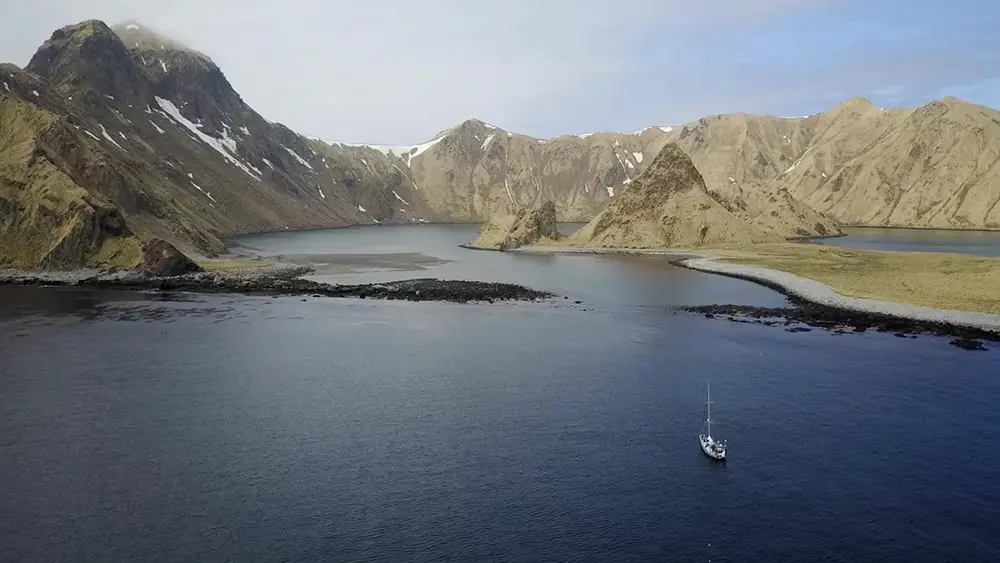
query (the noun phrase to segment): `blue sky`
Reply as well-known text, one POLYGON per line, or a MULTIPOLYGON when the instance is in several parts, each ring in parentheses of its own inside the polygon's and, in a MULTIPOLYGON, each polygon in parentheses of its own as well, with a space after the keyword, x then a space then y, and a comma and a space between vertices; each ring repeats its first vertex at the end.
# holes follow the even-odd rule
POLYGON ((299 132, 335 140, 391 144, 416 143, 473 116, 513 131, 543 137, 600 130, 629 131, 653 124, 675 125, 716 113, 741 112, 793 116, 823 111, 852 96, 864 96, 883 107, 915 106, 950 94, 982 105, 1000 106, 1000 2, 961 0, 605 0, 421 0, 378 0, 358 1, 288 0, 267 4, 230 0, 94 0, 15 3, 5 9, 6 33, 0 35, 0 58, 23 66, 40 43, 60 26, 95 17, 111 24, 131 17, 212 56, 244 98, 268 119, 283 122, 299 132))

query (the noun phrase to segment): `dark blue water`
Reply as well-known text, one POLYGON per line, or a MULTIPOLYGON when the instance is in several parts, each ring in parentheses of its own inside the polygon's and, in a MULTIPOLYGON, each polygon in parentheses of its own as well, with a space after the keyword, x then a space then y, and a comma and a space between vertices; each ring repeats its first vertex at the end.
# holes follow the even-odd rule
POLYGON ((848 228, 844 228, 845 237, 822 239, 815 241, 818 243, 857 249, 929 252, 953 252, 995 257, 1000 256, 1000 231, 967 231, 916 229, 848 228))
MULTIPOLYGON (((797 333, 675 314, 660 306, 629 305, 638 283, 611 285, 597 307, 549 304, 467 305, 314 299, 189 296, 176 299, 37 288, 0 289, 0 554, 8 561, 1000 561, 1000 456, 994 444, 1000 443, 1000 349, 977 353, 959 350, 940 338, 901 339, 885 334, 797 333), (698 446, 706 380, 711 380, 716 431, 730 443, 730 460, 717 465, 698 446)), ((672 279, 675 270, 662 265, 663 303, 700 301, 716 292, 710 275, 672 279)), ((565 284, 594 293, 613 273, 565 284)), ((569 271, 620 269, 621 264, 599 260, 569 271)), ((539 276, 552 263, 542 262, 510 276, 539 276)), ((752 300, 758 287, 742 283, 736 297, 752 300)))

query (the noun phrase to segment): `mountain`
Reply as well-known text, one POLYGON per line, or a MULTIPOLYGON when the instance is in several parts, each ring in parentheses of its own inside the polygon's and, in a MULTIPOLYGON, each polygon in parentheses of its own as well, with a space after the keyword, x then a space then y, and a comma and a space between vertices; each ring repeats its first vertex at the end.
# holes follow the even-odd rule
POLYGON ((603 133, 564 136, 545 140, 509 132, 480 120, 472 119, 439 133, 431 140, 418 145, 394 147, 390 146, 360 145, 314 139, 313 147, 325 155, 355 161, 364 158, 365 169, 376 176, 397 173, 408 179, 419 193, 419 198, 437 219, 455 221, 481 221, 496 213, 511 214, 521 207, 535 205, 550 200, 555 202, 559 216, 568 221, 588 220, 638 175, 648 161, 662 146, 667 128, 656 127, 629 134, 603 133))
POLYGON ((23 70, 11 65, 0 65, 0 242, 0 264, 29 268, 127 265, 137 259, 142 241, 164 239, 191 255, 213 256, 225 251, 225 237, 250 232, 400 222, 481 221, 552 201, 562 221, 588 221, 628 192, 665 145, 675 143, 690 156, 713 200, 733 216, 769 234, 786 237, 838 234, 837 222, 903 226, 1000 227, 996 173, 998 112, 949 98, 918 109, 881 111, 860 97, 817 115, 794 119, 738 114, 713 116, 675 127, 651 127, 631 133, 603 132, 543 139, 517 134, 474 118, 441 132, 423 144, 404 146, 375 146, 307 138, 278 123, 269 122, 246 103, 211 58, 132 21, 111 28, 96 19, 55 30, 23 70))
POLYGON ((610 204, 596 217, 568 239, 573 243, 585 246, 627 248, 686 248, 708 245, 780 242, 783 238, 736 216, 720 204, 707 189, 704 179, 690 157, 674 142, 664 147, 649 166, 622 195, 610 204))
MULTIPOLYGON (((5 89, 0 90, 0 127, 6 132, 12 116, 29 108, 65 135, 59 147, 48 144, 52 165, 98 206, 114 209, 137 239, 163 238, 189 254, 212 256, 225 251, 224 238, 238 233, 393 222, 479 221, 497 210, 510 211, 552 198, 568 218, 582 220, 592 216, 643 167, 643 156, 655 154, 664 130, 652 128, 629 135, 607 133, 564 137, 548 141, 510 133, 474 119, 444 131, 427 143, 408 147, 378 147, 307 139, 284 126, 265 119, 247 105, 211 58, 158 34, 135 21, 110 28, 94 19, 59 29, 40 48, 24 70, 4 66, 5 89)), ((30 232, 48 230, 49 213, 19 217, 17 224, 4 224, 3 238, 19 248, 17 259, 8 251, 0 260, 23 267, 77 266, 94 262, 96 249, 68 243, 62 246, 79 250, 74 256, 52 252, 54 241, 42 242, 30 232)), ((11 177, 5 183, 2 205, 23 209, 26 185, 11 177)), ((12 161, 9 170, 24 172, 12 161)))
POLYGON ((666 139, 683 147, 704 175, 710 191, 735 214, 785 236, 806 235, 796 230, 811 223, 814 234, 837 233, 834 222, 849 225, 1000 230, 1000 112, 950 97, 913 109, 882 109, 857 96, 825 112, 802 118, 782 118, 740 114, 713 116, 679 128, 666 139))
MULTIPOLYGON (((306 140, 280 124, 271 124, 246 105, 212 61, 196 52, 135 40, 129 49, 115 32, 99 21, 89 21, 57 30, 22 71, 9 64, 0 70, 0 135, 4 139, 0 160, 6 164, 0 179, 0 205, 22 211, 13 224, 7 219, 2 237, 18 247, 17 256, 5 250, 2 261, 23 267, 74 266, 94 262, 95 246, 40 238, 30 233, 48 231, 51 224, 65 225, 76 206, 67 193, 85 193, 95 208, 111 207, 128 226, 129 232, 142 239, 161 238, 175 243, 186 252, 210 255, 226 250, 221 238, 235 233, 374 222, 350 188, 355 184, 346 170, 328 170, 306 140), (42 156, 49 172, 44 182, 33 172, 42 156), (62 177, 57 187, 49 178, 62 177)), ((386 186, 379 185, 366 192, 364 201, 385 197, 386 186)))
POLYGON ((821 117, 814 140, 792 167, 776 179, 775 184, 816 210, 826 213, 845 224, 902 227, 1000 229, 1000 112, 949 97, 915 109, 881 110, 864 99, 851 100, 821 117))
POLYGON ((740 114, 710 116, 680 127, 667 136, 667 141, 677 143, 690 157, 703 176, 709 190, 720 203, 736 216, 786 238, 841 234, 835 221, 799 201, 788 192, 773 184, 774 179, 805 151, 812 139, 815 118, 799 118, 787 119, 740 114))

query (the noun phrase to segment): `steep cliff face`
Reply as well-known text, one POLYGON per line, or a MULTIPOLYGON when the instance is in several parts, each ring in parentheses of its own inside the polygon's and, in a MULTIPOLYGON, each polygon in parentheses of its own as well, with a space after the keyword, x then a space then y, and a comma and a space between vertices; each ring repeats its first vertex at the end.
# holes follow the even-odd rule
POLYGON ((82 151, 68 150, 70 146, 80 147, 87 144, 77 131, 52 113, 21 101, 9 94, 14 91, 27 91, 29 96, 40 97, 42 85, 31 75, 9 67, 0 68, 0 78, 8 95, 0 97, 0 264, 27 269, 62 267, 131 267, 138 263, 141 242, 130 229, 120 211, 100 196, 89 192, 77 183, 81 169, 67 165, 67 159, 79 158, 82 151), (76 171, 77 179, 69 173, 76 171))
POLYGON ((514 215, 505 215, 497 217, 491 217, 482 225, 479 236, 472 246, 508 250, 536 243, 556 241, 561 238, 557 229, 555 204, 549 200, 536 207, 519 209, 514 215))
POLYGON ((584 227, 569 237, 571 243, 585 246, 627 248, 688 248, 710 245, 741 244, 781 241, 782 237, 768 232, 732 214, 715 200, 708 191, 701 175, 690 158, 678 145, 672 143, 665 146, 649 167, 624 193, 584 227))

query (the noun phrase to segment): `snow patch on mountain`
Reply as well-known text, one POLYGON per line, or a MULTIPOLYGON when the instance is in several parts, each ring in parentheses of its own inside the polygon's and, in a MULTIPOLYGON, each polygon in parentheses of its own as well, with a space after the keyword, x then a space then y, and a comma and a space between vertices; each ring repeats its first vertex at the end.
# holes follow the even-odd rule
POLYGON ((483 142, 481 146, 481 150, 485 151, 489 145, 490 143, 494 138, 496 134, 494 133, 488 136, 483 142))
POLYGON ((201 131, 200 128, 182 115, 177 107, 173 102, 157 96, 155 99, 158 104, 167 115, 175 121, 193 133, 195 137, 214 149, 233 164, 255 179, 260 180, 259 176, 256 176, 251 169, 232 154, 228 152, 222 142, 201 131))
POLYGON ((650 130, 655 128, 664 133, 667 133, 673 130, 673 127, 667 126, 666 127, 662 126, 650 126, 633 132, 633 135, 641 135, 650 130))
POLYGON ((417 145, 401 146, 379 145, 351 143, 336 141, 329 141, 316 138, 313 140, 318 140, 332 146, 339 145, 343 147, 368 148, 379 152, 386 156, 395 156, 401 159, 409 166, 413 159, 425 152, 438 143, 447 137, 447 133, 430 141, 417 145))
POLYGON ((105 139, 109 141, 121 150, 126 150, 118 144, 108 133, 106 129, 103 124, 98 124, 101 129, 102 135, 105 139))
POLYGON ((413 147, 414 151, 410 153, 409 160, 411 161, 431 148, 443 140, 448 136, 446 135, 441 136, 441 137, 413 147))
POLYGON ((287 147, 281 146, 301 164, 309 169, 315 171, 310 164, 300 156, 293 150, 287 147))
POLYGON ((203 189, 198 185, 195 182, 191 181, 191 184, 197 189, 204 194, 213 202, 217 202, 213 196, 208 192, 203 189))

